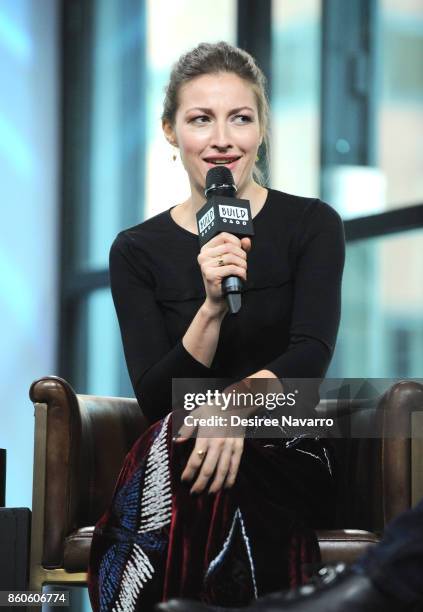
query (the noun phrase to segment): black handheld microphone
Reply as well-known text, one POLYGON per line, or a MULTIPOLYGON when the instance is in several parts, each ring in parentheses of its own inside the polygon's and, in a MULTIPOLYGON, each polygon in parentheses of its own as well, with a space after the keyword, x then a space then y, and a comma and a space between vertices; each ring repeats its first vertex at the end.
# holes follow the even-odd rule
MULTIPOLYGON (((207 201, 196 215, 199 236, 200 248, 219 233, 225 231, 233 234, 240 238, 244 236, 253 236, 254 233, 249 200, 235 198, 236 188, 231 170, 224 166, 216 166, 207 172, 205 194, 207 201)), ((222 294, 226 299, 230 311, 233 315, 241 309, 241 293, 243 289, 243 282, 238 276, 230 276, 222 279, 222 294)))

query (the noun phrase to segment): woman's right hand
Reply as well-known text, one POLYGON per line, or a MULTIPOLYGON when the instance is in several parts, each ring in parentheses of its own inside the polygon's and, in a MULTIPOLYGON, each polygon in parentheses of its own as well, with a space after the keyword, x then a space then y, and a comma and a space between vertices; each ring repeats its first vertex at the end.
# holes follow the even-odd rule
POLYGON ((201 271, 206 292, 206 301, 212 307, 223 311, 227 307, 222 295, 222 279, 229 276, 237 276, 245 282, 247 277, 247 254, 251 248, 251 240, 247 237, 240 239, 233 235, 227 232, 222 232, 216 236, 203 246, 197 259, 200 266, 201 271))

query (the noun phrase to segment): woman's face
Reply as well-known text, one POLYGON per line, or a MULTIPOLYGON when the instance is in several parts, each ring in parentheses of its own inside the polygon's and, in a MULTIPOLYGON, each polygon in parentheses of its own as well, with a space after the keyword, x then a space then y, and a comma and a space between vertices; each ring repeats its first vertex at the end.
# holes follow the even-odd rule
POLYGON ((258 150, 262 137, 255 95, 250 84, 233 73, 223 73, 204 75, 195 78, 182 86, 179 92, 179 103, 173 128, 169 125, 164 126, 165 133, 170 141, 176 143, 180 150, 181 159, 189 177, 192 192, 196 192, 203 198, 206 176, 209 169, 218 165, 225 165, 231 170, 240 195, 252 180, 252 173, 258 150))

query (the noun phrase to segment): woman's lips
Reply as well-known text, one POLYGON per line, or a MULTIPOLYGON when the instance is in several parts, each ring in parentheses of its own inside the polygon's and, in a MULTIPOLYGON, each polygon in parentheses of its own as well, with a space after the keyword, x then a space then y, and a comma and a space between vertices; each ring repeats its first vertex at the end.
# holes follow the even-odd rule
POLYGON ((209 169, 213 167, 226 166, 229 170, 233 170, 236 166, 236 165, 240 160, 242 158, 237 158, 239 159, 234 159, 233 161, 226 163, 218 163, 218 164, 205 160, 204 160, 208 168, 209 169))

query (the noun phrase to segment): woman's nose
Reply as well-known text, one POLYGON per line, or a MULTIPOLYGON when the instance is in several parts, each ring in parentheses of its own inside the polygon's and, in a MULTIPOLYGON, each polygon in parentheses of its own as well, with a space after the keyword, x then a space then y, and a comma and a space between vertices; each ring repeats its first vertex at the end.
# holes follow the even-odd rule
POLYGON ((229 127, 226 121, 216 121, 213 126, 211 138, 212 140, 211 145, 219 148, 220 149, 224 149, 228 148, 232 146, 229 127))

